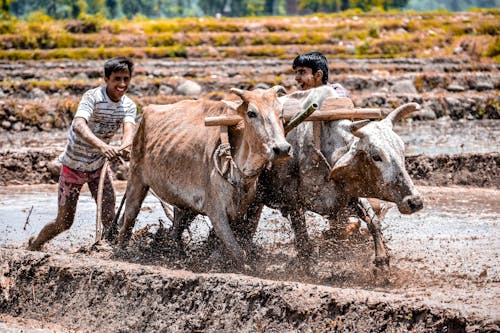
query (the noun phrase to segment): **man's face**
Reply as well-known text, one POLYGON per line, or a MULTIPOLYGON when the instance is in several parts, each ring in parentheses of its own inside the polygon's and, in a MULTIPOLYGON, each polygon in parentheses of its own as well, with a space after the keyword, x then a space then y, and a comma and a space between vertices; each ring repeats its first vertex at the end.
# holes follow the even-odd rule
POLYGON ((105 81, 107 85, 106 91, 111 100, 118 102, 123 96, 127 92, 131 77, 130 73, 128 69, 124 70, 125 71, 112 72, 109 78, 105 77, 105 81))
POLYGON ((311 68, 307 67, 296 67, 294 70, 295 75, 295 79, 298 84, 302 90, 305 90, 323 85, 322 80, 323 72, 320 70, 313 74, 311 68))

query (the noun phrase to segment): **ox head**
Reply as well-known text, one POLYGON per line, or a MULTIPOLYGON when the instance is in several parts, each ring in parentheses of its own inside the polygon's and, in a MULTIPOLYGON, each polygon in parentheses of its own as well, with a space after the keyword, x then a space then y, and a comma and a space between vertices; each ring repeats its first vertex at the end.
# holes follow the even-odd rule
POLYGON ((353 140, 347 152, 337 158, 328 178, 341 180, 355 185, 356 196, 363 197, 373 197, 378 198, 396 203, 400 212, 404 214, 410 214, 419 210, 423 207, 423 202, 405 168, 404 159, 404 144, 400 137, 392 130, 394 123, 410 113, 419 109, 419 105, 415 103, 408 103, 392 111, 384 120, 373 122, 363 121, 351 123, 343 123, 345 130, 351 133, 359 139, 353 140))
POLYGON ((286 94, 286 90, 281 86, 275 86, 267 90, 261 89, 257 89, 250 91, 233 88, 230 91, 241 98, 241 102, 237 105, 236 110, 239 115, 243 118, 245 131, 245 135, 248 140, 250 148, 253 152, 262 153, 267 161, 273 161, 286 159, 292 156, 292 147, 286 140, 283 126, 282 115, 282 105, 278 99, 278 97, 286 94))

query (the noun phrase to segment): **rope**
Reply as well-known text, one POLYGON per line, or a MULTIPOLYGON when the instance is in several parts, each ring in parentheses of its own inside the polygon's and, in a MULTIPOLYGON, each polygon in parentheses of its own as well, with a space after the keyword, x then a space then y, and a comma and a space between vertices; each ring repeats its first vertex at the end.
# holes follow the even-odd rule
POLYGON ((314 146, 314 150, 317 155, 321 158, 328 168, 328 170, 332 170, 332 168, 327 159, 321 151, 315 147, 314 146))
MULTIPOLYGON (((102 202, 103 190, 104 180, 108 172, 109 160, 106 158, 102 168, 99 180, 97 197, 96 199, 97 203, 96 224, 96 233, 95 240, 97 244, 102 238, 102 230, 103 232, 102 223, 102 202)), ((118 151, 121 151, 131 146, 133 144, 129 144, 129 145, 119 148, 118 151)), ((119 160, 124 164, 126 163, 121 156, 118 156, 119 160)), ((120 211, 122 205, 120 205, 120 211)), ((113 225, 109 226, 113 228, 113 225)))
POLYGON ((232 180, 234 176, 234 171, 237 167, 231 155, 231 148, 229 143, 221 143, 216 150, 213 157, 215 167, 219 174, 224 177, 229 169, 229 178, 225 178, 233 185, 236 185, 232 180), (221 163, 222 160, 222 166, 220 165, 221 163))
POLYGON ((97 199, 97 204, 96 227, 96 234, 95 241, 98 242, 102 239, 102 202, 103 190, 104 180, 107 174, 107 170, 109 165, 109 161, 107 158, 101 170, 99 181, 97 196, 96 201, 97 199))

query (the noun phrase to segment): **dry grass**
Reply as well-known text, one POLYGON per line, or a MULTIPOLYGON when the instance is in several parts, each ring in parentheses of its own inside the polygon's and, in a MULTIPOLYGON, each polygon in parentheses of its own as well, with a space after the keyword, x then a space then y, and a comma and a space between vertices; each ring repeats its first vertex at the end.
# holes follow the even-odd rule
POLYGON ((498 54, 497 40, 500 33, 500 9, 462 13, 435 12, 429 13, 417 13, 375 12, 363 14, 358 11, 351 11, 338 14, 324 14, 296 17, 222 18, 183 18, 147 20, 143 19, 107 21, 96 17, 86 17, 78 21, 33 21, 9 20, 0 22, 0 59, 13 60, 61 59, 102 59, 117 55, 124 55, 142 58, 235 56, 242 57, 261 57, 265 56, 292 57, 301 46, 318 48, 330 55, 370 57, 429 56, 448 56, 453 54, 453 47, 463 39, 480 40, 481 50, 475 49, 473 56, 497 58, 498 54))

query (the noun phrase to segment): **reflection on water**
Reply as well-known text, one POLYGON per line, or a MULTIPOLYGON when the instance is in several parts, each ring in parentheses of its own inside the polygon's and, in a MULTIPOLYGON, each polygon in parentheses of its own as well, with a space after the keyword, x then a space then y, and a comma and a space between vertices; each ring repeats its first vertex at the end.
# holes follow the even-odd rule
POLYGON ((457 121, 449 121, 438 120, 434 121, 415 121, 395 126, 394 130, 401 136, 405 143, 406 149, 406 155, 429 154, 450 154, 476 152, 476 153, 495 152, 500 152, 500 120, 480 120, 469 121, 465 120, 457 121))

